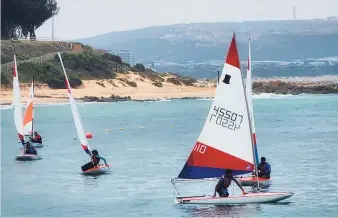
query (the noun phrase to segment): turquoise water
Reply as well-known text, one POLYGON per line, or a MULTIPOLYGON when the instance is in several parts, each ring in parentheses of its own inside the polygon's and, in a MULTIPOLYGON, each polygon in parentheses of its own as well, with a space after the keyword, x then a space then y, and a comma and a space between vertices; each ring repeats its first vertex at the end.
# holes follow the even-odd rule
MULTIPOLYGON (((181 100, 157 102, 127 102, 100 104, 77 104, 86 130, 95 133, 89 144, 92 149, 96 148, 113 166, 112 173, 97 177, 82 176, 80 167, 89 160, 88 156, 81 150, 69 105, 36 106, 36 128, 46 140, 47 147, 38 150, 44 159, 32 162, 18 162, 14 160, 20 146, 17 142, 17 137, 14 125, 12 109, 1 110, 1 216, 236 216, 338 216, 338 185, 337 181, 338 151, 338 95, 311 95, 307 96, 260 98, 254 100, 255 119, 259 154, 266 156, 272 167, 273 186, 269 187, 271 191, 291 191, 297 194, 281 203, 240 206, 191 206, 174 204, 173 189, 170 179, 178 175, 200 132, 211 104, 209 100, 181 100), (109 128, 112 132, 104 132, 109 128)), ((184 194, 213 194, 214 182, 190 184, 179 184, 179 190, 184 194)))

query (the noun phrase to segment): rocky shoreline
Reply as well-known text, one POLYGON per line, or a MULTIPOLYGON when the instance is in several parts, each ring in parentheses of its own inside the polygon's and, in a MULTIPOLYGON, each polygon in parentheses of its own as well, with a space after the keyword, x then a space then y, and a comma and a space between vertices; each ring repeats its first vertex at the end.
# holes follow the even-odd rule
POLYGON ((283 94, 288 94, 297 95, 305 93, 306 94, 325 94, 338 93, 338 83, 330 82, 291 82, 275 81, 272 81, 268 82, 254 82, 252 88, 253 86, 253 93, 256 94, 266 93, 283 94))

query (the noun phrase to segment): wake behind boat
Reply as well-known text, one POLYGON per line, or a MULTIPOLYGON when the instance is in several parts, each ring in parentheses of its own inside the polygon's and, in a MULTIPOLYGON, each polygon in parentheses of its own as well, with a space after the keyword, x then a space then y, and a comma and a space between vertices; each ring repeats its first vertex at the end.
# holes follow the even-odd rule
POLYGON ((73 98, 71 87, 66 73, 60 53, 58 53, 58 55, 65 77, 66 88, 67 88, 69 98, 73 117, 78 136, 79 139, 81 143, 81 145, 83 149, 91 158, 91 162, 90 162, 83 166, 82 167, 83 174, 96 175, 105 173, 111 170, 111 166, 107 164, 103 165, 99 165, 99 159, 103 159, 105 162, 105 159, 99 156, 97 151, 95 150, 91 151, 89 145, 87 138, 87 137, 91 137, 91 134, 85 134, 84 128, 81 119, 74 97, 73 98), (92 163, 95 162, 97 163, 92 163))
POLYGON ((249 173, 253 171, 255 166, 254 145, 248 106, 240 65, 235 36, 234 33, 225 62, 219 83, 216 89, 216 94, 209 112, 208 116, 201 133, 187 161, 178 177, 172 180, 175 190, 175 199, 177 203, 186 204, 223 204, 221 205, 236 204, 267 203, 280 201, 290 197, 295 193, 283 192, 258 193, 244 194, 239 196, 229 197, 199 196, 180 196, 175 184, 182 181, 210 180, 220 178, 227 170, 227 176, 238 175, 249 173))

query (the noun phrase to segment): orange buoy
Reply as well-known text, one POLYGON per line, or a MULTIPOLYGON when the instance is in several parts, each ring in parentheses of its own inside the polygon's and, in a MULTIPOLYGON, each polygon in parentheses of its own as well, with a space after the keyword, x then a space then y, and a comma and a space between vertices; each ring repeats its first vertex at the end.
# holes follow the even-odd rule
POLYGON ((87 139, 91 139, 93 137, 92 133, 88 132, 87 134, 86 132, 86 137, 87 139))

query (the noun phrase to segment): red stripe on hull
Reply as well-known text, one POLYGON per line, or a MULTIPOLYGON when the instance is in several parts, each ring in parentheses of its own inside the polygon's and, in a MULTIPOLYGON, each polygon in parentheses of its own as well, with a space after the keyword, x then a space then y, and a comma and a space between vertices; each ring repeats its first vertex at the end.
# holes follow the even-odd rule
POLYGON ((243 171, 250 171, 254 169, 254 165, 253 164, 241 159, 209 146, 199 142, 196 142, 196 143, 193 150, 190 155, 186 163, 190 166, 215 168, 228 169, 243 171))

